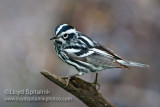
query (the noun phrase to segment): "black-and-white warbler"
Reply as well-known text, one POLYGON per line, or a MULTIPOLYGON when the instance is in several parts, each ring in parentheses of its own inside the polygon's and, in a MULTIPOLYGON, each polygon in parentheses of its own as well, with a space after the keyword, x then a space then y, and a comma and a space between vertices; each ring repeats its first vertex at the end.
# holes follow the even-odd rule
POLYGON ((73 75, 67 76, 68 78, 68 83, 71 76, 78 76, 83 75, 86 73, 95 72, 96 74, 96 78, 94 82, 96 84, 97 84, 97 80, 98 72, 105 69, 114 68, 127 68, 130 66, 144 67, 148 67, 148 65, 143 64, 135 62, 128 61, 123 59, 117 55, 112 52, 111 50, 107 49, 106 49, 98 43, 85 35, 78 31, 73 27, 67 24, 63 24, 59 25, 55 28, 54 37, 49 40, 54 40, 55 49, 57 54, 60 59, 73 67, 78 70, 78 73, 73 75))

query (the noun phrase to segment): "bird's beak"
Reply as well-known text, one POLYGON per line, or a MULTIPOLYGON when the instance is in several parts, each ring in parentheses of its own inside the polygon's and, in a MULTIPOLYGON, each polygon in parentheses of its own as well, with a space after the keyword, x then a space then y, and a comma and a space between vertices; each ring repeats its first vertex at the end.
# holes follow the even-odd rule
POLYGON ((49 39, 52 40, 56 39, 56 37, 52 37, 52 38, 49 39))

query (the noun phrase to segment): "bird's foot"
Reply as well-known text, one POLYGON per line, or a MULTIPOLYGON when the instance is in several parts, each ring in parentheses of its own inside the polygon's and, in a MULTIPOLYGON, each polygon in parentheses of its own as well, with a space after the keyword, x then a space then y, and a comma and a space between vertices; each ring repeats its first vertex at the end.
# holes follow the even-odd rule
POLYGON ((95 81, 92 83, 98 92, 99 88, 100 90, 101 85, 96 81, 95 81), (97 86, 98 86, 98 87, 97 88, 97 86))
POLYGON ((66 82, 67 82, 65 87, 67 87, 69 84, 70 80, 72 76, 65 76, 60 78, 67 79, 66 82))
POLYGON ((96 81, 98 81, 98 73, 96 73, 96 76, 94 82, 92 83, 95 87, 97 91, 100 89, 100 84, 96 81), (97 85, 98 87, 99 88, 96 87, 97 85))

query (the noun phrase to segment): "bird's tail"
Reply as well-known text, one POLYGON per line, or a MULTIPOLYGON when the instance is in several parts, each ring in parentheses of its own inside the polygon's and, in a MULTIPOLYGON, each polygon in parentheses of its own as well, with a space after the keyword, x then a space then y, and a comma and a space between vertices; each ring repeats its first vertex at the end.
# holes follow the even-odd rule
POLYGON ((118 60, 116 61, 123 65, 128 66, 143 67, 149 67, 149 65, 139 63, 130 61, 122 60, 118 60))

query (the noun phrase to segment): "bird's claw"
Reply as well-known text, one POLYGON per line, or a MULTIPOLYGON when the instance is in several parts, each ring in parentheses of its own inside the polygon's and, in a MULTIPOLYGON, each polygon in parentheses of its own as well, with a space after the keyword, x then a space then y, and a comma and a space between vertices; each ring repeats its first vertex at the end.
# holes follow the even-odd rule
POLYGON ((71 78, 70 76, 65 76, 61 78, 66 79, 67 79, 67 82, 65 87, 67 87, 69 84, 69 82, 71 78))
POLYGON ((95 81, 92 83, 98 92, 99 88, 100 89, 101 85, 96 81, 95 81), (98 88, 96 87, 97 85, 98 87, 98 88))

